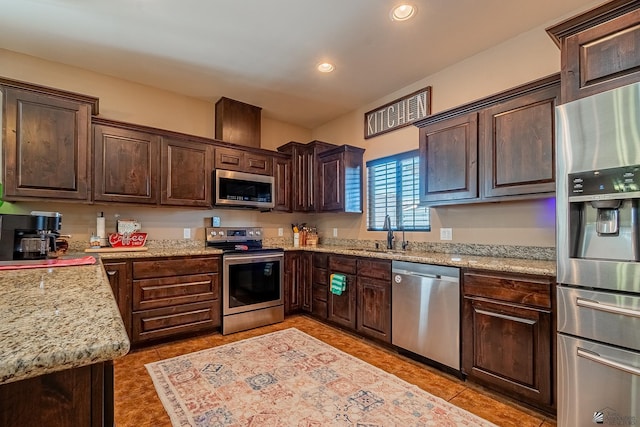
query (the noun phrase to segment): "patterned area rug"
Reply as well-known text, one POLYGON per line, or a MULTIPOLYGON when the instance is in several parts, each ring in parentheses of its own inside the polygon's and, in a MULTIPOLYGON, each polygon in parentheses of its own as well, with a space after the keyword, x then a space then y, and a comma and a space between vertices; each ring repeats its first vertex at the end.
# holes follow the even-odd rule
POLYGON ((145 365, 174 426, 206 426, 305 427, 334 425, 345 426, 492 426, 494 425, 371 365, 330 346, 294 328, 293 328, 145 365))

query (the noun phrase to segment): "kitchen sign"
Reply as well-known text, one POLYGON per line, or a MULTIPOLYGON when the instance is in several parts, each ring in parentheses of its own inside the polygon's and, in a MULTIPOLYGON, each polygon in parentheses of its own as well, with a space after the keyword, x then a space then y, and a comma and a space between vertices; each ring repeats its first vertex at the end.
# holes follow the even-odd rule
POLYGON ((418 120, 425 118, 431 113, 431 88, 430 86, 393 101, 383 106, 364 114, 364 138, 366 139, 407 126, 418 120))

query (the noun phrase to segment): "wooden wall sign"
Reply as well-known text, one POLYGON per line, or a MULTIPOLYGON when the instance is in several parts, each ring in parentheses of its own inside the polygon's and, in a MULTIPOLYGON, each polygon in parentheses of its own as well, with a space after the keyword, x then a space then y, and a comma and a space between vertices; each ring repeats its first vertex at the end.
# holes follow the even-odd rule
POLYGON ((364 138, 366 139, 407 126, 418 120, 422 119, 431 114, 431 86, 425 88, 393 101, 383 106, 370 111, 364 114, 364 138))

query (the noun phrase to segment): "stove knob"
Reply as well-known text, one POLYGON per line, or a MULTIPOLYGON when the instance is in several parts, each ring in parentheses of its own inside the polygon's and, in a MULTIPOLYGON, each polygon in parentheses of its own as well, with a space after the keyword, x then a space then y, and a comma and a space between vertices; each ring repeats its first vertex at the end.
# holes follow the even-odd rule
POLYGON ((248 232, 249 236, 253 236, 254 234, 255 233, 251 230, 248 232))
POLYGON ((255 231, 256 236, 260 236, 261 232, 258 230, 255 231))

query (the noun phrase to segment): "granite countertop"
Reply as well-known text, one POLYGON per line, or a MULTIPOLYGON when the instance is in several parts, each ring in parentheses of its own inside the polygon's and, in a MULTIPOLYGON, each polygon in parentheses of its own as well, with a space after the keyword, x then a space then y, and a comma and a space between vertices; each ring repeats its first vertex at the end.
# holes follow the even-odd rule
POLYGON ((556 276, 556 265, 554 261, 484 256, 462 255, 412 250, 402 251, 391 251, 355 248, 344 248, 337 246, 319 246, 298 248, 289 247, 284 250, 302 250, 333 253, 403 261, 452 266, 463 268, 473 268, 504 272, 550 276, 556 276))
POLYGON ((49 373, 111 360, 124 355, 129 351, 130 343, 102 264, 98 261, 95 265, 0 271, 0 385, 49 373))
MULTIPOLYGON (((418 250, 396 251, 389 252, 384 250, 378 250, 362 248, 327 245, 321 245, 314 247, 298 247, 277 245, 273 247, 282 248, 286 251, 297 250, 332 253, 395 260, 461 267, 462 268, 474 268, 505 272, 551 276, 556 276, 556 261, 503 257, 481 256, 422 251, 418 250)), ((218 255, 223 252, 218 249, 199 247, 192 247, 169 246, 165 247, 149 247, 148 251, 138 252, 119 252, 99 253, 100 257, 105 260, 113 259, 159 257, 206 255, 218 255)))

